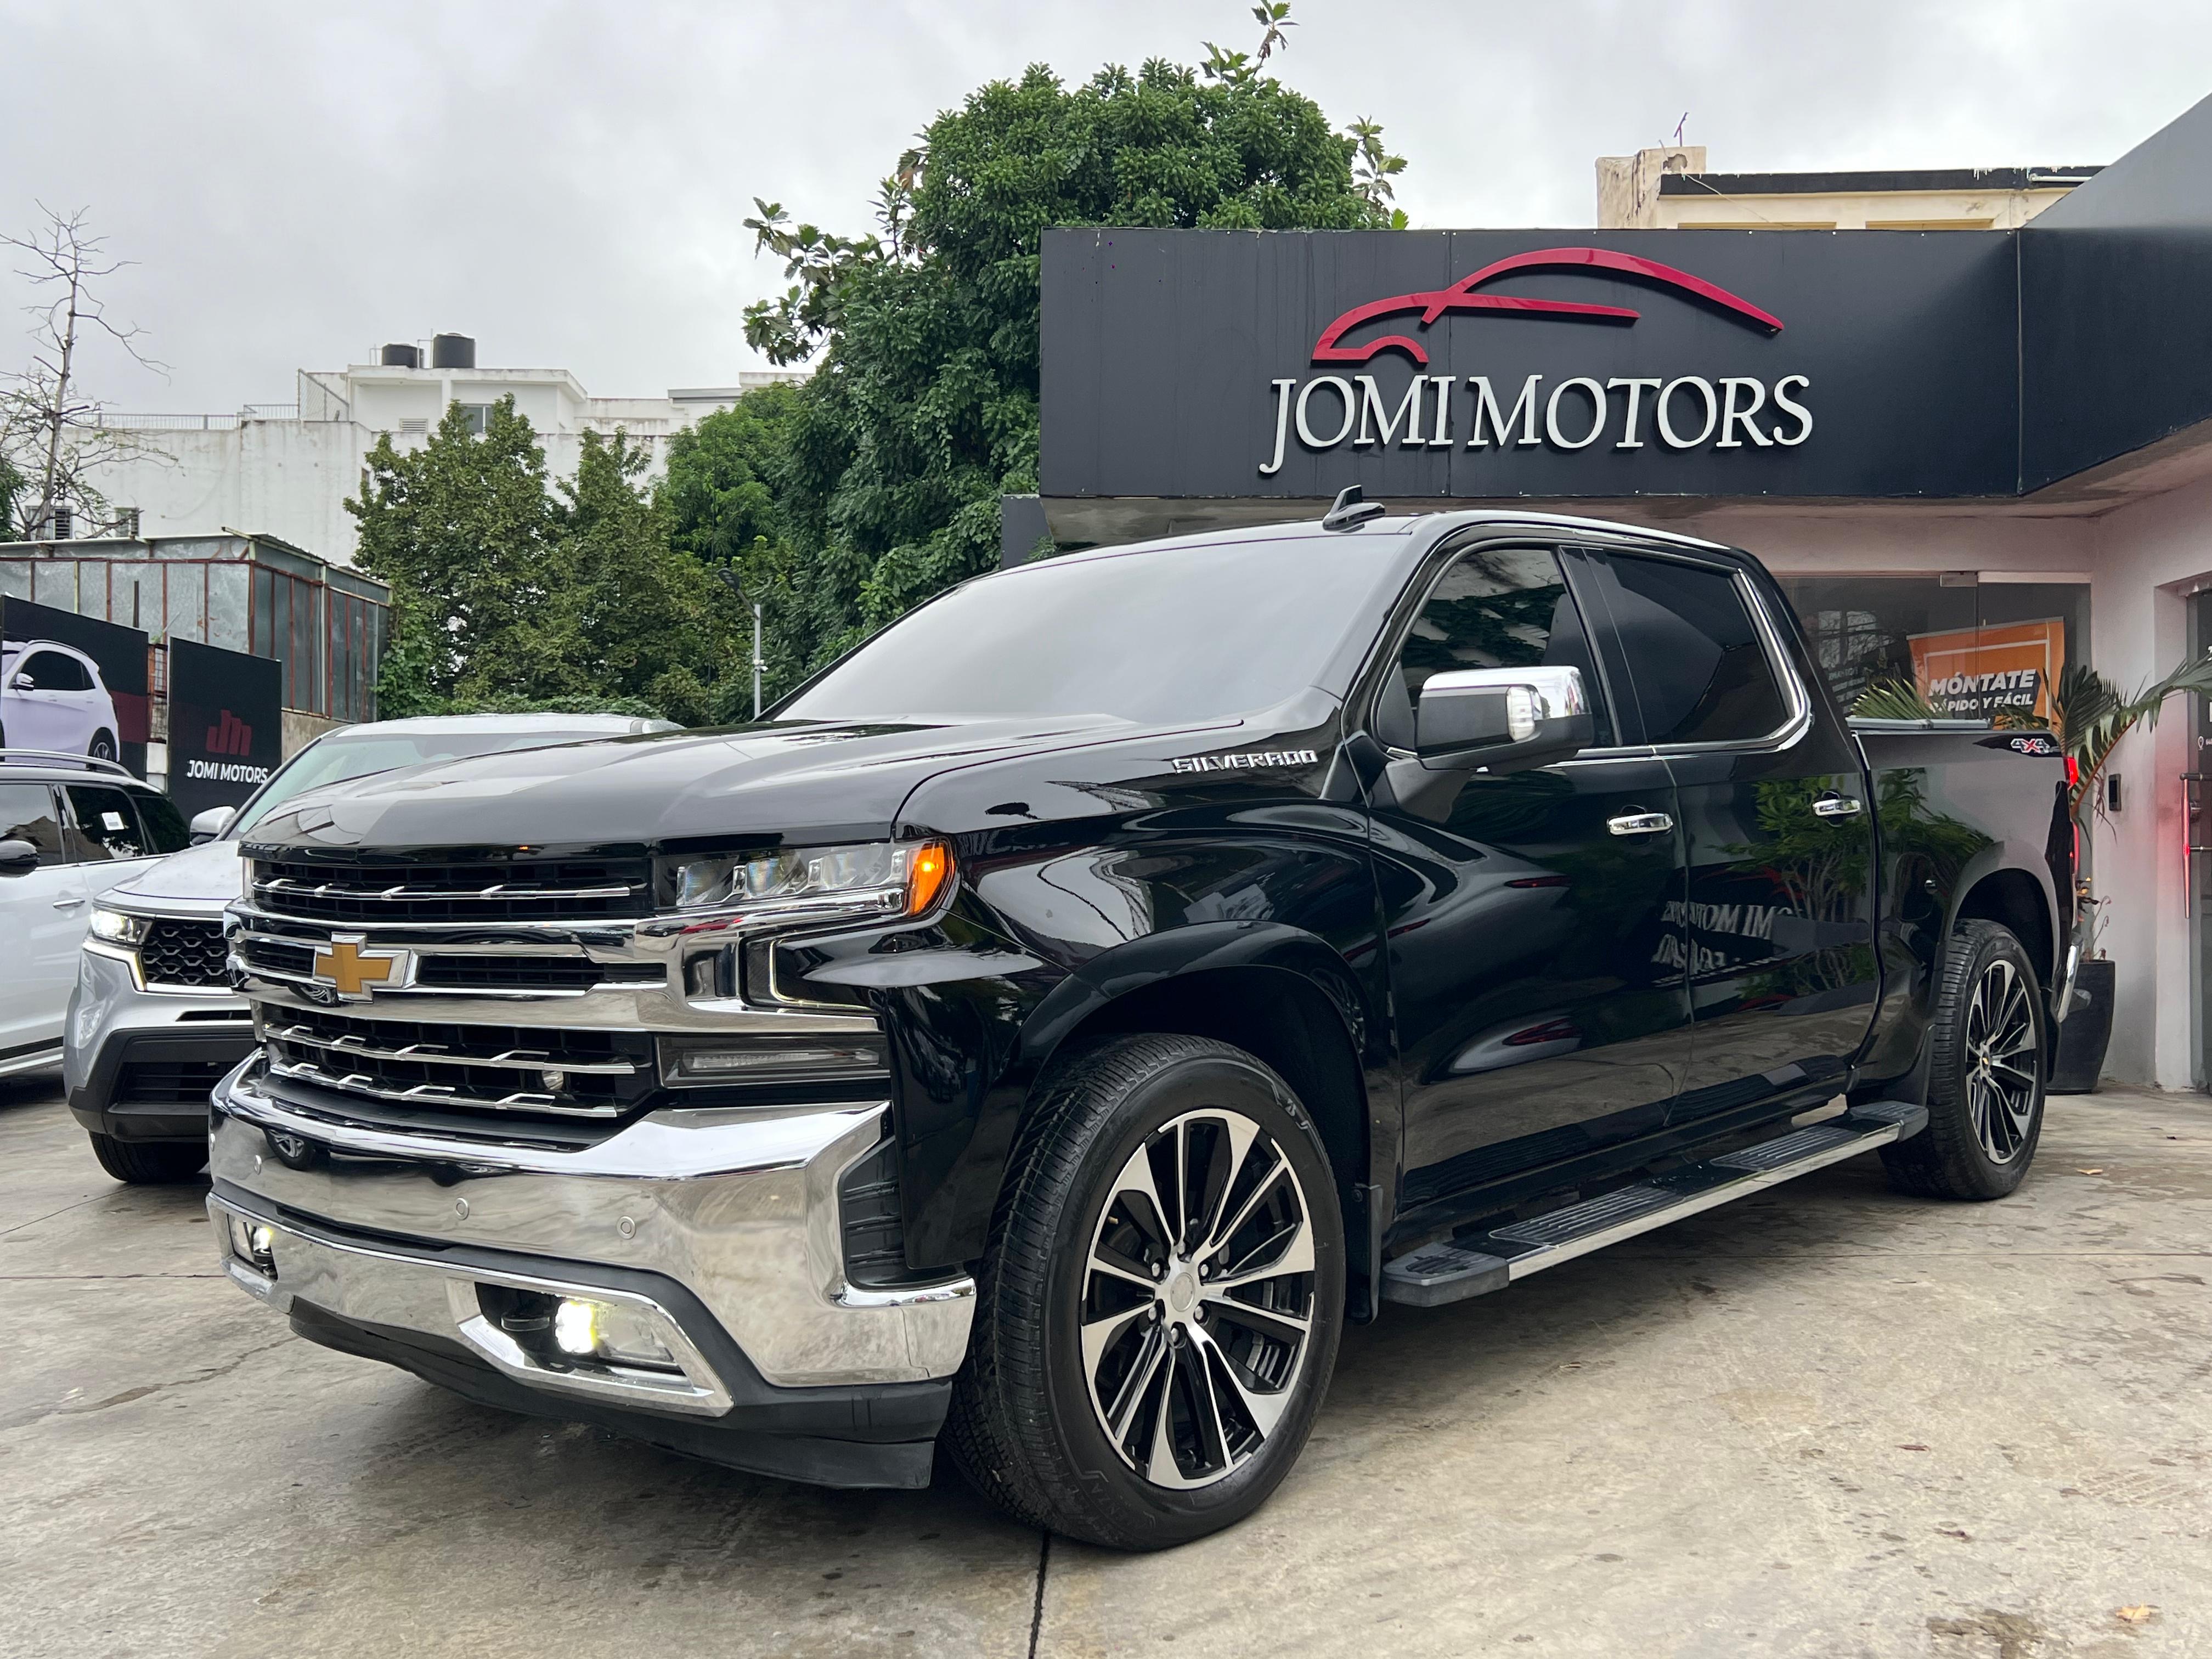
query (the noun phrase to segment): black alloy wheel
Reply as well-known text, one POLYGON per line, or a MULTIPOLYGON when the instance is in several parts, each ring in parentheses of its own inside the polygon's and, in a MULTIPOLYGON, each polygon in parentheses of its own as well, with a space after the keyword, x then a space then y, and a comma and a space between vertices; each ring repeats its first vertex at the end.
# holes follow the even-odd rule
POLYGON ((985 1495, 1028 1522, 1108 1547, 1153 1550, 1191 1540, 1235 1522, 1265 1502, 1303 1450, 1335 1359, 1344 1304, 1343 1235, 1333 1171, 1310 1117, 1283 1080, 1252 1055, 1218 1042, 1184 1036, 1143 1035, 1110 1039, 1060 1067, 1041 1087, 1011 1162, 980 1280, 975 1328, 945 1435, 949 1454, 985 1495))
POLYGON ((1884 1148, 1881 1155, 1894 1185, 1920 1195, 1980 1200, 2004 1197, 2017 1188, 2032 1163, 2042 1126, 2049 1054, 2042 987, 2032 961, 2015 935, 1995 921, 1963 921, 1954 934, 1939 984, 1929 1036, 1928 1127, 1914 1139, 1884 1148))

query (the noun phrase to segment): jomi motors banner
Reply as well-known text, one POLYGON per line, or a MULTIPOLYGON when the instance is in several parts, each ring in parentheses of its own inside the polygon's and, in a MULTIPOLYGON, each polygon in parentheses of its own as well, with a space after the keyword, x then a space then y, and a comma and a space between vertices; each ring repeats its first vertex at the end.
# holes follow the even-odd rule
POLYGON ((283 663, 177 638, 169 644, 168 687, 169 696, 168 781, 171 798, 186 819, 210 807, 241 805, 281 763, 280 711, 283 663))

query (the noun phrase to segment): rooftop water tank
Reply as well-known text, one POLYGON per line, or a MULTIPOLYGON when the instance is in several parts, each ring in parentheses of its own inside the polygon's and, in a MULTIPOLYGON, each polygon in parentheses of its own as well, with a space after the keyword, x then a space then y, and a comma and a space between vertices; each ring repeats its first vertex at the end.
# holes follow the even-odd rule
POLYGON ((380 362, 382 366, 416 369, 421 368, 421 350, 416 345, 404 343, 386 343, 380 349, 380 362))
POLYGON ((456 334, 441 333, 434 336, 431 343, 431 367, 434 369, 474 369, 476 366, 476 342, 472 337, 456 334))

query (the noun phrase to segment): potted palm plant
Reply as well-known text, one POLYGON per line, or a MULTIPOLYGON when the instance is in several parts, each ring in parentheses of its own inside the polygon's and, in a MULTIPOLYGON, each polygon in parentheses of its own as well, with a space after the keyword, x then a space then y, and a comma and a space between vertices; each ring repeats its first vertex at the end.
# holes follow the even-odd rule
MULTIPOLYGON (((2180 693, 2212 696, 2212 652, 2185 661, 2173 672, 2127 696, 2091 667, 2077 665, 2063 670, 2055 690, 2049 724, 2072 763, 2069 809, 2077 829, 2088 830, 2100 811, 2103 775, 2115 747, 2135 728, 2150 729, 2167 699, 2180 693)), ((2095 1091, 2112 1029, 2117 967, 2100 944, 2106 904, 2094 892, 2094 877, 2084 875, 2076 886, 2076 941, 2081 951, 2071 1007, 2062 1026, 2049 1090, 2060 1094, 2095 1091)), ((1939 719, 1942 714, 1911 684, 1887 681, 1870 685, 1852 708, 1856 715, 1890 719, 1939 719)))

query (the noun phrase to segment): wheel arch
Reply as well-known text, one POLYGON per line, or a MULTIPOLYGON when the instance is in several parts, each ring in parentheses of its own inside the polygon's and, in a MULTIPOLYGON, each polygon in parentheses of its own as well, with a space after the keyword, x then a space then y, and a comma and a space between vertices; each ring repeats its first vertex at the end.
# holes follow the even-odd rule
POLYGON ((1284 1079, 1313 1116, 1345 1194, 1370 1180, 1372 1139, 1365 1074, 1368 1050, 1378 1029, 1358 984, 1339 955, 1316 935, 1279 923, 1211 923, 1139 939, 1096 957, 1053 991, 1024 1025, 1023 1054, 1042 1079, 1060 1060, 1103 1037, 1144 1030, 1212 1037, 1252 1053, 1284 1079))
POLYGON ((1959 923, 1972 920, 1990 921, 2008 928, 2026 949, 2046 993, 2054 981, 2058 966, 2055 955, 2057 937, 2053 908, 2045 884, 2028 868, 2012 864, 1987 870, 1962 891, 1951 919, 1951 932, 1955 933, 1959 923))

